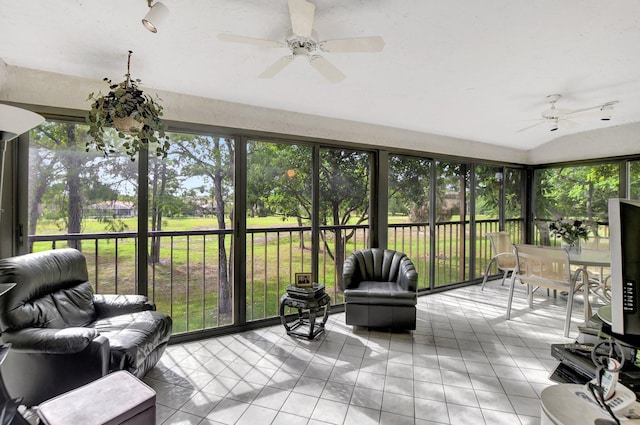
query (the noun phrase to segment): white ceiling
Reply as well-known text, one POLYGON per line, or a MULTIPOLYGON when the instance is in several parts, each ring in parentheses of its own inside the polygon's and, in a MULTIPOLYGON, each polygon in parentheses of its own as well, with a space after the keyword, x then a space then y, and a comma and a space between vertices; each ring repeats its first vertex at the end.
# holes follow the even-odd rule
POLYGON ((319 40, 376 35, 382 36, 387 43, 382 53, 326 53, 322 54, 348 76, 339 84, 328 83, 301 57, 272 79, 256 78, 265 68, 286 54, 288 50, 220 42, 216 37, 220 32, 282 41, 292 32, 286 0, 162 0, 172 13, 156 35, 145 30, 139 21, 148 10, 146 0, 0 0, 0 58, 9 65, 97 79, 108 77, 118 82, 126 72, 127 50, 133 50, 132 76, 141 79, 145 87, 235 102, 413 130, 529 150, 566 134, 640 121, 640 1, 636 0, 311 0, 316 6, 314 30, 319 40), (551 132, 544 124, 524 132, 516 131, 532 124, 547 107, 544 97, 557 92, 563 95, 557 107, 575 109, 618 100, 612 121, 606 122, 593 117, 580 117, 576 128, 551 132))

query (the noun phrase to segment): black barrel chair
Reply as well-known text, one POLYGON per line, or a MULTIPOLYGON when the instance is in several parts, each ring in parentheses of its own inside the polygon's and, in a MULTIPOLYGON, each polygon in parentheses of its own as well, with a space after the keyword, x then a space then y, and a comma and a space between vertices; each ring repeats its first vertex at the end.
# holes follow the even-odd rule
POLYGON ((372 248, 354 252, 346 260, 343 268, 344 290, 346 321, 347 325, 381 328, 416 330, 417 273, 411 260, 403 253, 393 250, 372 248))
POLYGON ((24 397, 24 404, 31 406, 92 381, 116 370, 126 370, 141 379, 160 359, 171 335, 172 321, 168 315, 155 311, 154 305, 141 295, 95 295, 88 277, 86 258, 80 251, 66 248, 0 259, 0 283, 16 282, 16 286, 0 297, 0 322, 3 342, 12 344, 2 367, 2 376, 11 397, 24 397))

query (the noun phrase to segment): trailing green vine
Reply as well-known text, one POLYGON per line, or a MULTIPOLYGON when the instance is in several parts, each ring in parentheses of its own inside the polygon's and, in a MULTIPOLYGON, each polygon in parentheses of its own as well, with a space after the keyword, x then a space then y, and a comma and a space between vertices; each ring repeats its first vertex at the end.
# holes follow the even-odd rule
POLYGON ((161 119, 163 108, 158 99, 145 94, 138 86, 141 80, 131 78, 130 69, 131 56, 133 52, 129 50, 126 79, 118 84, 107 78, 103 80, 108 83, 110 91, 104 96, 100 91, 96 94, 92 93, 88 96, 87 101, 93 101, 86 121, 89 126, 89 134, 93 139, 86 142, 86 150, 95 149, 107 156, 117 153, 116 141, 108 130, 115 127, 119 138, 124 139, 122 147, 133 162, 143 146, 150 150, 155 149, 156 156, 165 158, 169 149, 169 141, 165 133, 165 125, 161 119))

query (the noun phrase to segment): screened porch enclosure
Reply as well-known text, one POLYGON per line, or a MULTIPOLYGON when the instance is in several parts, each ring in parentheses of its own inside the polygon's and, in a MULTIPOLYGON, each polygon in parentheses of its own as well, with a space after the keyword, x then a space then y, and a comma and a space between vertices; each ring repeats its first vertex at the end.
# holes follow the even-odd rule
POLYGON ((343 261, 351 252, 371 246, 384 246, 407 253, 417 267, 421 294, 480 281, 493 254, 485 233, 506 230, 514 243, 559 244, 548 234, 548 222, 560 216, 590 220, 593 244, 607 246, 607 220, 602 200, 626 192, 638 198, 638 160, 609 161, 603 164, 538 168, 532 170, 510 164, 482 164, 471 159, 459 160, 417 156, 373 149, 356 149, 285 137, 274 139, 236 134, 170 133, 172 149, 165 161, 152 155, 135 162, 116 156, 106 158, 84 150, 87 128, 79 123, 50 121, 31 132, 28 157, 19 163, 30 168, 28 222, 24 251, 37 251, 74 246, 87 256, 91 280, 97 293, 145 293, 156 303, 158 310, 172 315, 176 335, 245 327, 277 318, 279 298, 298 272, 309 272, 326 287, 334 306, 343 303, 341 273, 343 261), (126 205, 126 215, 100 208, 104 205, 126 205), (531 196, 527 196, 527 175, 534 181, 531 196), (570 188, 561 184, 568 176, 575 177, 570 188), (144 162, 146 181, 139 176, 144 162))

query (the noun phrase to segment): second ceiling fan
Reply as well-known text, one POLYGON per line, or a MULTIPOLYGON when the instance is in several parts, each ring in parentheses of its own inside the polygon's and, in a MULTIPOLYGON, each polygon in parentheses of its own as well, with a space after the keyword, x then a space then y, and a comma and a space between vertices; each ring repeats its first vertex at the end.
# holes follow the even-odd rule
POLYGON ((611 119, 613 108, 619 101, 612 101, 590 107, 577 109, 573 110, 556 108, 556 104, 562 96, 559 94, 554 94, 546 97, 546 102, 550 105, 549 109, 543 112, 540 119, 534 124, 519 130, 521 132, 545 123, 547 124, 550 131, 556 131, 559 127, 568 128, 576 127, 577 122, 570 119, 579 117, 583 113, 589 111, 599 110, 599 116, 600 120, 607 121, 611 119))
POLYGON ((227 42, 232 42, 270 47, 285 47, 290 49, 291 53, 283 57, 271 65, 258 76, 262 78, 273 78, 297 57, 306 56, 313 67, 330 82, 341 82, 346 76, 325 58, 317 54, 321 52, 378 52, 383 50, 385 43, 381 36, 362 37, 317 41, 312 37, 313 23, 315 12, 315 5, 305 0, 288 0, 289 11, 293 33, 283 41, 275 41, 229 34, 219 34, 217 39, 227 42))

